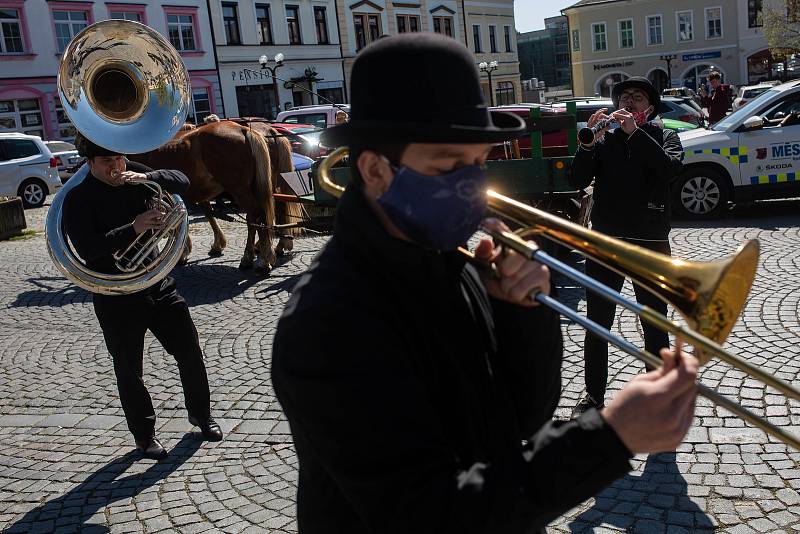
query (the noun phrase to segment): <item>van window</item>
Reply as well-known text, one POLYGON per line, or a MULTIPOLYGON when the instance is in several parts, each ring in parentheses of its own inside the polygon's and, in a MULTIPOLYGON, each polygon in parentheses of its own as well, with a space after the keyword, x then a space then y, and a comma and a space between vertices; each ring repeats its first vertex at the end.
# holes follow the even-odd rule
POLYGON ((306 124, 313 125, 318 128, 327 128, 327 115, 324 113, 319 113, 317 114, 308 114, 290 115, 284 118, 283 122, 294 124, 306 124))
POLYGON ((2 140, 5 156, 9 159, 16 159, 39 155, 40 153, 39 149, 35 142, 28 139, 4 139, 2 140))

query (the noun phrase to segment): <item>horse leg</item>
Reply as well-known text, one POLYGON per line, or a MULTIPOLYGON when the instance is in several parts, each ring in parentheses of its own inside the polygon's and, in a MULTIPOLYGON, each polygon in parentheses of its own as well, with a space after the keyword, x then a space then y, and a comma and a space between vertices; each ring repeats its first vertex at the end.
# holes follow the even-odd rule
POLYGON ((178 263, 178 266, 184 266, 188 264, 188 260, 192 250, 192 243, 191 238, 187 232, 186 240, 183 253, 178 263))
POLYGON ((269 227, 259 226, 257 231, 258 235, 258 257, 255 268, 261 271, 269 272, 276 261, 275 251, 272 246, 273 235, 273 231, 271 227, 272 222, 267 221, 263 216, 259 218, 269 227))
POLYGON ((209 257, 218 257, 222 255, 227 243, 226 239, 213 214, 212 206, 210 201, 200 202, 200 205, 212 229, 214 236, 214 241, 208 253, 209 257))
POLYGON ((253 267, 254 253, 255 229, 252 225, 253 221, 250 215, 248 214, 246 219, 248 224, 248 233, 247 240, 243 256, 240 262, 239 269, 246 270, 253 267))

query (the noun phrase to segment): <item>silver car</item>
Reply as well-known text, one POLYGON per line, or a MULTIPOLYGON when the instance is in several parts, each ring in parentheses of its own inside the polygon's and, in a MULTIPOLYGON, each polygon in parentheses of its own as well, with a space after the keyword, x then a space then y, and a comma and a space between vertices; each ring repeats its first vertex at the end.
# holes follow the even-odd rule
POLYGON ((64 141, 44 141, 45 145, 49 148, 53 156, 57 158, 57 166, 59 175, 61 179, 62 183, 66 182, 74 173, 79 166, 83 162, 83 158, 79 156, 75 146, 71 143, 64 141))
POLYGON ((42 206, 48 194, 53 194, 62 186, 57 167, 57 161, 40 137, 16 133, 0 133, 0 196, 21 196, 24 207, 33 208, 42 206))

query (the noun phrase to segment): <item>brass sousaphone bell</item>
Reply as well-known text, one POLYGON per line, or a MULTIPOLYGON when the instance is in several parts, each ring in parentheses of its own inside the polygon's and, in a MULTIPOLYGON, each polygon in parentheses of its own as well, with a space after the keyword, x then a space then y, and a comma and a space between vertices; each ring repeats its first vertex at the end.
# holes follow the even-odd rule
MULTIPOLYGON (((71 41, 64 52, 58 74, 58 91, 65 112, 78 131, 93 143, 118 153, 133 154, 154 150, 172 138, 184 123, 189 110, 191 89, 188 73, 177 51, 160 33, 140 23, 123 20, 106 20, 87 27, 71 41)), ((143 232, 129 247, 113 255, 121 274, 99 273, 87 268, 72 251, 62 228, 63 201, 88 175, 88 165, 84 164, 54 198, 46 221, 46 237, 49 253, 57 268, 75 284, 91 292, 106 294, 124 294, 139 291, 151 286, 167 276, 182 257, 188 229, 188 217, 184 203, 179 196, 164 193, 158 184, 149 181, 139 183, 153 192, 153 204, 164 213, 162 230, 143 232), (148 259, 152 251, 158 251, 155 260, 148 259)))

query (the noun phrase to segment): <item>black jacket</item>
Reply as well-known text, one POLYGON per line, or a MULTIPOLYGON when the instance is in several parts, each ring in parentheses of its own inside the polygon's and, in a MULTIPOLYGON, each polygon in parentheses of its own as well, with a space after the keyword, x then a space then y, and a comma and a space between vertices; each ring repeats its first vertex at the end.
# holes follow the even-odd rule
POLYGON ((298 282, 279 323, 273 347, 272 376, 275 391, 289 421, 299 459, 298 520, 300 534, 385 532, 496 533, 532 532, 629 471, 629 453, 614 432, 594 409, 575 422, 550 422, 559 397, 562 344, 559 316, 544 308, 526 309, 489 298, 474 269, 460 255, 435 253, 391 236, 384 230, 359 189, 351 186, 340 199, 334 236, 298 282))
POLYGON ((670 230, 670 185, 681 171, 683 150, 679 137, 674 131, 664 129, 661 121, 656 120, 640 126, 630 137, 620 128, 611 131, 591 149, 579 148, 572 163, 571 178, 576 188, 583 188, 589 185, 594 177, 594 205, 591 218, 595 230, 617 237, 666 240, 670 230))
MULTIPOLYGON (((90 269, 103 273, 114 274, 121 272, 116 268, 112 254, 128 246, 137 236, 133 226, 134 218, 148 209, 147 203, 152 196, 151 190, 141 185, 110 186, 96 178, 90 173, 83 182, 69 192, 64 202, 62 218, 65 231, 76 251, 90 269)), ((127 169, 139 172, 145 172, 147 179, 158 183, 166 192, 183 194, 189 188, 189 181, 185 174, 176 170, 162 170, 146 172, 149 168, 130 162, 127 169)), ((174 287, 174 282, 169 276, 149 290, 164 290, 174 287)))

